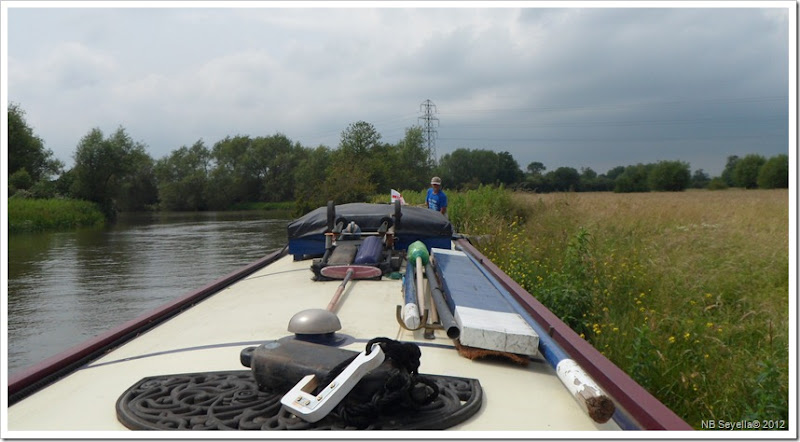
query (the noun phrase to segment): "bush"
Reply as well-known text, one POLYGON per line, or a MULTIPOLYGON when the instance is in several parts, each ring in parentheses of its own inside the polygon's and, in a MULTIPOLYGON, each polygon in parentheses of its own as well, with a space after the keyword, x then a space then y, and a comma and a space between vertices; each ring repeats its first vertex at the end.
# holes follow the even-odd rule
POLYGON ((18 170, 9 176, 8 181, 10 187, 21 190, 28 190, 34 184, 32 178, 25 168, 23 168, 18 170))
POLYGON ((707 187, 710 190, 723 190, 729 188, 725 179, 721 177, 716 177, 712 179, 711 180, 707 187))

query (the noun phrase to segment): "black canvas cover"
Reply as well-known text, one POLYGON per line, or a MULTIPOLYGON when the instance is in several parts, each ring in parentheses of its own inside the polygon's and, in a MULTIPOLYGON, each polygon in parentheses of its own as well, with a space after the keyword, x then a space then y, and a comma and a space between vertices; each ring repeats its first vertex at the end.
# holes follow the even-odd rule
MULTIPOLYGON (((411 206, 401 206, 401 218, 400 227, 395 229, 397 235, 403 234, 408 236, 452 238, 453 230, 450 221, 440 212, 421 207, 411 206)), ((392 219, 396 207, 391 204, 349 203, 335 206, 335 216, 337 220, 342 218, 347 222, 355 221, 364 232, 372 232, 377 231, 384 219, 392 219)), ((288 228, 288 240, 325 234, 328 227, 328 214, 327 207, 320 207, 289 223, 288 228)))

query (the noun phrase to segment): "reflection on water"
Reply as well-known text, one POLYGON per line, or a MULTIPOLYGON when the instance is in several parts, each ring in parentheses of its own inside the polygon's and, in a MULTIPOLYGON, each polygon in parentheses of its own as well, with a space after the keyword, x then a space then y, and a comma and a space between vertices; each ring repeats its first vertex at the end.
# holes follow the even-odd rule
POLYGON ((123 214, 117 223, 103 230, 95 230, 9 236, 8 303, 8 371, 12 373, 78 344, 249 264, 285 244, 288 214, 284 212, 233 212, 123 214))

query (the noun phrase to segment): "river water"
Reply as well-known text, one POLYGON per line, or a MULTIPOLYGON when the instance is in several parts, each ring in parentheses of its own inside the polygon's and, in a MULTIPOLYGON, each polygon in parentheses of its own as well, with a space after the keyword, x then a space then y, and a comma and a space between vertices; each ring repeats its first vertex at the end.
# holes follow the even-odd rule
POLYGON ((8 237, 8 372, 12 374, 42 360, 83 342, 249 264, 286 244, 288 212, 247 211, 242 212, 158 213, 122 214, 114 225, 101 229, 18 235, 8 237))

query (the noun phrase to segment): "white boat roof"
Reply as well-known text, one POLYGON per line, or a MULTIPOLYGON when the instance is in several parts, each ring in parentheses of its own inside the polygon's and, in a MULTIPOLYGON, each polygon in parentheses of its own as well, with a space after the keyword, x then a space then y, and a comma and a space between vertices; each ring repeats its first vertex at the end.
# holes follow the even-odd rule
MULTIPOLYGON (((311 281, 310 260, 295 261, 290 254, 227 287, 176 316, 114 349, 56 382, 22 399, 7 410, 9 433, 32 431, 123 431, 128 430, 117 418, 115 405, 121 394, 142 378, 158 375, 248 369, 240 364, 239 354, 243 349, 290 335, 286 326, 294 314, 307 308, 326 308, 341 281, 311 281)), ((336 309, 343 328, 338 332, 356 338, 356 342, 342 348, 361 352, 366 341, 380 336, 419 344, 422 352, 420 373, 479 379, 483 391, 483 403, 476 415, 450 429, 473 431, 575 431, 620 430, 614 419, 602 424, 594 422, 559 380, 554 369, 541 357, 535 358, 525 367, 506 362, 468 359, 460 356, 443 330, 436 330, 434 340, 424 338, 422 330, 410 331, 400 326, 396 319, 396 306, 403 304, 402 281, 384 277, 380 280, 354 280, 348 283, 336 309)))

